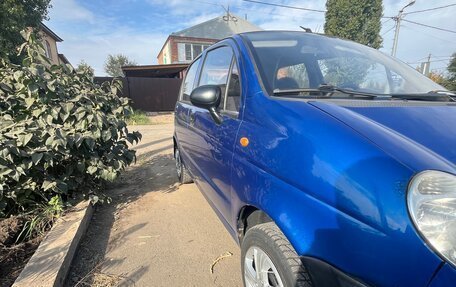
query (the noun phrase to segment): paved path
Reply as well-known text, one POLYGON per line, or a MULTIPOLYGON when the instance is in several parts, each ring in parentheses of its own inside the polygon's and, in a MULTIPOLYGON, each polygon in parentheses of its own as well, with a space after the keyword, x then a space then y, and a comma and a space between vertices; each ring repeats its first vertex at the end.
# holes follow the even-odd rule
POLYGON ((79 286, 114 286, 120 282, 122 286, 241 286, 240 261, 240 250, 194 184, 178 186, 172 156, 172 139, 173 125, 138 126, 130 128, 139 130, 143 135, 143 139, 137 147, 138 163, 123 174, 120 180, 109 189, 114 203, 99 207, 95 213, 93 221, 81 246, 67 281, 67 286, 73 286, 79 282, 79 286), (226 252, 232 252, 233 256, 225 258, 217 263, 211 275, 210 268, 215 259, 226 252))

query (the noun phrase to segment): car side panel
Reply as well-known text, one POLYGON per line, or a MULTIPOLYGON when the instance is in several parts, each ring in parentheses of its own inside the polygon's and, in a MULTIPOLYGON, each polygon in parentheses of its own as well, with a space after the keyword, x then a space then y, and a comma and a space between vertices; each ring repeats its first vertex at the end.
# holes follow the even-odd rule
MULTIPOLYGON (((355 277, 375 286, 426 286, 441 261, 422 241, 416 233, 409 219, 406 206, 406 189, 413 172, 388 156, 370 142, 347 126, 303 101, 275 100, 258 94, 246 99, 243 122, 237 136, 249 137, 250 143, 246 148, 236 145, 233 163, 232 183, 233 195, 233 215, 244 205, 252 205, 264 211, 277 223, 300 255, 314 256, 327 262, 355 277)), ((238 221, 234 215, 230 221, 234 227, 238 221)))
POLYGON ((232 162, 234 144, 240 121, 226 116, 223 117, 223 121, 219 126, 215 123, 212 117, 207 110, 195 107, 192 108, 190 112, 194 118, 194 122, 189 124, 188 128, 190 132, 189 140, 190 144, 188 150, 190 154, 190 160, 192 164, 192 174, 195 182, 199 188, 214 205, 223 216, 225 220, 231 217, 231 177, 230 177, 232 162))

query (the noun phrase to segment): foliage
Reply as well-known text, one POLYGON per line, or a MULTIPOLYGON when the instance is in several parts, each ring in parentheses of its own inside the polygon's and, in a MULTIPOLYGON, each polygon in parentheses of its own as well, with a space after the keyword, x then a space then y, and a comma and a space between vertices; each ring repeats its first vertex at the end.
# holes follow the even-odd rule
POLYGON ((359 85, 364 82, 367 74, 372 65, 372 63, 366 59, 362 58, 349 57, 345 58, 340 57, 342 58, 326 59, 321 60, 321 69, 327 84, 328 84, 343 88, 359 88, 359 85))
POLYGON ((60 217, 63 212, 63 203, 61 197, 56 195, 50 199, 48 203, 41 203, 37 204, 37 207, 27 214, 28 220, 26 221, 22 230, 17 238, 16 242, 23 241, 27 241, 37 237, 45 234, 46 231, 50 229, 55 221, 60 217))
POLYGON ((448 77, 447 77, 445 82, 444 85, 448 90, 452 91, 456 91, 456 53, 453 53, 453 54, 447 69, 448 71, 448 77))
POLYGON ((443 74, 435 72, 430 72, 428 76, 428 77, 436 83, 441 85, 445 85, 446 81, 446 80, 443 74))
POLYGON ((122 77, 124 76, 123 72, 121 68, 123 66, 133 66, 137 65, 136 62, 135 62, 131 60, 125 55, 120 54, 114 55, 109 54, 104 66, 105 71, 109 76, 116 77, 122 77))
POLYGON ((116 96, 122 85, 117 81, 97 85, 84 73, 76 73, 70 65, 52 65, 44 55, 44 49, 33 34, 24 33, 27 42, 21 45, 20 50, 24 58, 22 66, 15 65, 5 60, 0 60, 0 214, 20 212, 35 207, 37 203, 45 203, 58 194, 64 202, 73 198, 90 197, 94 202, 104 198, 102 188, 107 181, 113 181, 124 168, 135 160, 135 152, 128 149, 128 143, 138 142, 141 136, 138 132, 128 132, 125 119, 132 111, 127 98, 121 98, 116 96))
POLYGON ((132 114, 127 117, 127 124, 130 125, 146 125, 151 123, 149 118, 146 114, 146 113, 140 110, 135 110, 132 114))
POLYGON ((382 0, 374 0, 370 1, 362 0, 327 0, 326 7, 327 7, 326 18, 324 29, 326 34, 348 39, 377 49, 381 47, 383 40, 380 34, 381 26, 381 19, 383 12, 382 0))
POLYGON ((20 45, 23 40, 20 34, 20 31, 26 28, 38 28, 41 21, 47 18, 47 12, 50 7, 50 0, 1 0, 0 5, 0 58, 10 58, 10 60, 17 60, 16 53, 16 47, 20 45))
POLYGON ((83 60, 81 60, 77 67, 75 69, 77 73, 83 74, 85 73, 88 77, 93 78, 94 76, 94 69, 87 63, 83 60))

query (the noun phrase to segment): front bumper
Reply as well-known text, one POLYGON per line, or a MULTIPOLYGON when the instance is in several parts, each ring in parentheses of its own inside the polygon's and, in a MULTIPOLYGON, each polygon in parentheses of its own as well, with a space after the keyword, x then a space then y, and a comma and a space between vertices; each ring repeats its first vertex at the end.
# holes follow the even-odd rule
POLYGON ((369 287, 367 285, 354 278, 353 278, 341 271, 327 263, 321 260, 311 257, 302 256, 301 259, 303 263, 306 267, 310 275, 313 285, 313 286, 324 287, 369 287))
POLYGON ((456 286, 456 269, 448 264, 446 263, 445 263, 436 274, 431 282, 428 286, 429 287, 452 287, 456 286))

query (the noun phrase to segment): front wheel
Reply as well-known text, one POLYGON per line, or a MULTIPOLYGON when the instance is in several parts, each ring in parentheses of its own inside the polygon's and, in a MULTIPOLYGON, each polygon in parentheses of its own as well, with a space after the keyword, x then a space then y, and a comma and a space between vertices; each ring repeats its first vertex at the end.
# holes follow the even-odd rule
POLYGON ((181 184, 192 183, 193 181, 191 177, 189 172, 185 166, 182 160, 179 149, 180 148, 176 147, 174 152, 174 156, 176 168, 177 176, 178 174, 179 181, 181 184))
POLYGON ((278 287, 312 287, 311 280, 307 271, 299 257, 291 244, 277 226, 273 222, 256 225, 249 229, 246 234, 242 243, 241 249, 242 270, 244 286, 249 287, 265 286, 278 287))

